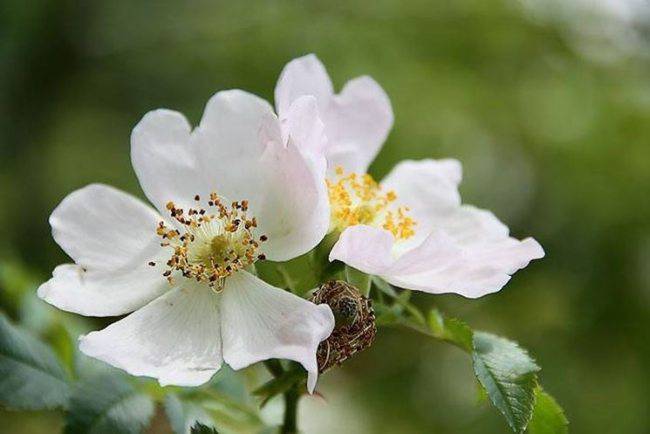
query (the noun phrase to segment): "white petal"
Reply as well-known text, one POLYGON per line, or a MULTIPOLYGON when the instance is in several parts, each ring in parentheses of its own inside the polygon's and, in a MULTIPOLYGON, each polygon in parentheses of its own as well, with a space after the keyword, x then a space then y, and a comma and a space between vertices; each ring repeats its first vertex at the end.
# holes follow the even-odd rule
POLYGON ((395 243, 393 235, 384 229, 368 226, 358 225, 349 227, 340 235, 339 239, 330 252, 329 260, 339 260, 365 273, 383 276, 398 274, 411 274, 429 270, 433 264, 440 264, 447 263, 450 258, 461 254, 460 250, 454 241, 443 232, 439 231, 433 232, 419 245, 409 250, 400 252, 399 243, 395 243))
POLYGON ((431 262, 430 270, 414 273, 396 271, 386 279, 399 286, 434 293, 454 292, 470 298, 475 298, 500 290, 516 271, 527 266, 531 260, 543 257, 545 252, 536 240, 530 238, 520 241, 509 236, 508 228, 490 212, 465 205, 457 208, 439 210, 429 216, 429 221, 436 229, 444 232, 458 248, 458 254, 448 256, 446 261, 431 262))
POLYGON ((365 173, 383 145, 393 124, 393 114, 389 98, 380 86, 371 77, 363 76, 349 81, 344 87, 341 93, 333 97, 322 114, 325 125, 325 133, 328 139, 328 145, 326 153, 330 169, 342 166, 347 172, 365 173))
POLYGON ((153 272, 148 268, 142 267, 121 271, 102 271, 84 270, 81 266, 74 264, 65 264, 56 267, 53 273, 53 277, 38 288, 38 296, 47 302, 63 310, 87 316, 113 316, 122 315, 133 311, 145 305, 153 299, 169 290, 169 284, 161 274, 160 268, 153 272))
MULTIPOLYGON (((264 243, 264 251, 269 259, 281 261, 290 259, 306 252, 318 244, 328 230, 329 222, 329 203, 324 176, 324 164, 300 152, 298 148, 303 145, 299 140, 323 140, 313 138, 319 134, 305 131, 295 137, 291 136, 287 144, 283 141, 278 120, 267 103, 254 95, 239 91, 218 92, 209 102, 199 128, 194 132, 193 141, 201 160, 201 172, 208 177, 205 186, 233 200, 249 199, 251 215, 257 217, 260 232, 268 236, 268 242, 264 243)), ((318 120, 313 118, 310 125, 318 129, 318 120)))
POLYGON ((281 117, 285 117, 286 112, 294 101, 301 96, 306 95, 311 95, 317 99, 321 113, 329 103, 329 99, 333 94, 333 87, 325 68, 318 58, 314 54, 310 54, 290 61, 283 69, 278 80, 275 90, 275 98, 276 108, 281 117))
POLYGON ((113 270, 147 263, 147 258, 159 250, 159 240, 156 234, 156 225, 162 218, 150 208, 134 197, 106 185, 92 184, 68 195, 53 212, 49 219, 54 239, 76 263, 86 268, 113 270))
POLYGON ((133 197, 109 186, 93 184, 76 191, 67 196, 49 217, 54 239, 78 265, 64 265, 56 268, 51 279, 39 288, 39 296, 62 309, 86 315, 101 316, 121 315, 144 305, 168 289, 165 279, 161 275, 160 268, 147 265, 150 261, 159 259, 162 252, 155 230, 161 217, 149 207, 133 197))
POLYGON ((516 271, 527 266, 530 261, 544 256, 543 248, 531 238, 520 241, 509 236, 509 229, 491 213, 468 205, 461 206, 457 187, 461 177, 460 164, 454 160, 426 160, 419 162, 408 161, 399 164, 383 182, 382 187, 396 191, 399 203, 408 206, 417 223, 416 236, 406 242, 402 241, 389 245, 389 238, 378 229, 373 232, 366 229, 348 228, 332 251, 331 258, 341 260, 362 271, 380 275, 388 281, 400 287, 434 293, 452 292, 473 298, 500 290, 516 271), (373 266, 381 262, 382 267, 373 266))
POLYGON ((294 360, 302 365, 309 373, 308 389, 311 393, 315 385, 318 371, 316 353, 319 343, 330 335, 334 326, 334 318, 330 308, 326 305, 316 305, 295 295, 271 286, 247 272, 240 272, 228 278, 223 292, 222 309, 222 331, 224 360, 234 369, 240 369, 260 361, 275 358, 294 360))
MULTIPOLYGON (((132 153, 134 166, 144 190, 155 205, 163 209, 167 201, 173 201, 181 207, 187 208, 196 194, 205 199, 213 191, 232 201, 249 200, 251 215, 257 217, 260 232, 268 236, 269 240, 264 246, 267 257, 274 260, 286 260, 307 252, 319 242, 327 231, 329 215, 329 207, 324 177, 324 163, 300 153, 297 148, 312 146, 310 141, 322 141, 322 128, 312 114, 309 125, 315 129, 312 133, 306 123, 302 127, 302 131, 286 143, 282 136, 279 121, 268 103, 256 96, 239 90, 218 92, 208 102, 199 126, 190 134, 189 127, 182 115, 167 111, 156 111, 147 115, 135 129, 132 137, 132 153)), ((307 105, 295 110, 296 114, 310 110, 307 105)))
POLYGON ((327 142, 324 132, 324 125, 319 116, 316 99, 312 96, 303 96, 296 99, 288 108, 286 116, 282 120, 282 131, 286 136, 285 141, 290 138, 296 143, 300 143, 300 149, 312 158, 319 160, 325 163, 323 152, 327 142))
POLYGON ((339 260, 355 268, 368 274, 382 275, 388 271, 394 262, 392 255, 392 251, 394 239, 391 233, 385 230, 369 226, 361 225, 357 225, 346 228, 341 234, 338 240, 330 252, 329 257, 329 261, 339 260))
POLYGON ((459 207, 461 200, 458 187, 462 177, 462 168, 459 161, 452 159, 437 160, 428 159, 419 161, 407 160, 398 163, 392 170, 381 182, 382 188, 395 191, 400 204, 408 207, 412 216, 418 221, 418 233, 427 232, 431 229, 429 225, 429 217, 436 214, 442 210, 459 207))
POLYGON ((397 286, 432 293, 456 293, 469 298, 477 298, 500 290, 510 279, 511 275, 519 269, 524 268, 533 259, 538 259, 544 256, 543 248, 531 237, 521 241, 511 239, 496 243, 491 246, 464 248, 463 254, 456 257, 450 257, 446 263, 436 264, 429 271, 413 274, 383 276, 386 280, 397 286))
POLYGON ((93 332, 80 338, 80 350, 87 355, 99 359, 124 370, 133 375, 154 377, 158 379, 161 385, 196 386, 207 382, 222 365, 222 357, 220 329, 219 297, 206 286, 190 283, 181 288, 176 288, 123 319, 98 332, 93 332))
POLYGON ((166 214, 165 204, 172 200, 180 207, 187 207, 190 203, 195 194, 199 193, 199 187, 202 180, 197 174, 197 160, 190 146, 190 138, 191 126, 183 115, 174 111, 163 109, 159 109, 146 114, 133 130, 131 137, 131 157, 133 166, 142 188, 148 198, 158 209, 161 213, 166 214))

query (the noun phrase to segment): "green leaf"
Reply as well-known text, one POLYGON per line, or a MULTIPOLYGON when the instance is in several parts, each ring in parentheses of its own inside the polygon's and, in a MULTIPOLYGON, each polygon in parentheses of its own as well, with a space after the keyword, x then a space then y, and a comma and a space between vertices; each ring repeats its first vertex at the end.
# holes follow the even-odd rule
POLYGON ((4 314, 0 313, 0 403, 11 408, 30 410, 46 409, 67 406, 70 394, 70 388, 66 373, 52 350, 27 332, 11 324, 4 314))
POLYGON ((295 385, 295 384, 304 379, 304 372, 300 369, 292 369, 281 374, 281 375, 270 380, 255 390, 253 394, 264 399, 262 400, 261 406, 265 405, 270 399, 277 395, 285 392, 295 385))
POLYGON ((204 425, 199 422, 197 422, 191 429, 191 434, 218 434, 218 431, 213 427, 204 425))
POLYGON ((398 295, 392 285, 377 276, 372 276, 372 282, 378 290, 387 295, 392 298, 396 298, 398 295))
POLYGON ((437 338, 444 340, 453 344, 468 352, 473 352, 473 331, 467 324, 460 320, 453 318, 448 318, 436 309, 431 309, 427 319, 427 324, 432 335, 437 338))
POLYGON ((535 391, 536 398, 534 410, 532 418, 528 426, 528 434, 568 434, 568 421, 562 409, 552 396, 545 392, 541 387, 537 387, 535 391))
POLYGON ((183 400, 178 396, 174 394, 170 394, 166 396, 164 403, 165 411, 175 434, 189 434, 194 431, 194 427, 200 425, 206 429, 212 428, 216 429, 213 419, 197 401, 193 400, 183 400))
POLYGON ((142 432, 148 425, 154 413, 154 404, 149 396, 138 391, 120 375, 113 373, 108 373, 91 378, 82 382, 76 387, 71 399, 66 422, 65 434, 137 434, 142 432))
POLYGON ((368 296, 370 290, 371 284, 371 276, 360 271, 352 267, 345 265, 345 277, 347 282, 357 288, 360 293, 365 296, 368 296))
POLYGON ((518 433, 523 431, 529 423, 533 412, 535 392, 537 384, 537 373, 540 369, 528 353, 512 341, 484 332, 474 332, 474 346, 473 361, 475 374, 482 385, 486 390, 491 401, 504 416, 512 429, 518 433))

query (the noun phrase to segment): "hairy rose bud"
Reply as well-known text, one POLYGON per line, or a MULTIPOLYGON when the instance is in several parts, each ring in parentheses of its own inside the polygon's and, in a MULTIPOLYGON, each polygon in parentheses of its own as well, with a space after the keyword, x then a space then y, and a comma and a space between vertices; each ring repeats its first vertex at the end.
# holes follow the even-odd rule
POLYGON ((321 342, 317 351, 317 357, 319 372, 323 373, 332 367, 341 364, 356 353, 370 346, 374 340, 376 333, 375 318, 370 299, 360 294, 355 287, 344 281, 333 280, 325 283, 316 290, 310 299, 316 304, 328 304, 333 311, 336 323, 333 331, 327 340, 321 342))

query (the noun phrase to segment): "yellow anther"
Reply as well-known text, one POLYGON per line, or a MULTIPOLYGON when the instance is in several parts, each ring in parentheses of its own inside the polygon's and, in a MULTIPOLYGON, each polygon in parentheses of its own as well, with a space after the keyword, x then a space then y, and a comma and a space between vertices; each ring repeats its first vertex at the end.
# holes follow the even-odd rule
POLYGON ((384 191, 380 185, 368 174, 359 175, 352 173, 346 175, 342 167, 335 167, 336 180, 327 182, 331 209, 332 226, 341 231, 347 227, 361 224, 384 228, 391 232, 396 239, 406 240, 415 234, 414 228, 417 223, 408 214, 408 207, 391 207, 392 203, 396 201, 398 195, 393 191, 384 191))

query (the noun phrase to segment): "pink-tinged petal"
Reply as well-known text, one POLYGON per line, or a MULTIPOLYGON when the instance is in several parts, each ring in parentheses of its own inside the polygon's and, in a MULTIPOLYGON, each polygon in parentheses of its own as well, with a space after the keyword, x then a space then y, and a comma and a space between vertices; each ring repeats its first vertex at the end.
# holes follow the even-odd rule
POLYGON ((219 297, 206 286, 189 284, 174 289, 123 319, 98 332, 93 332, 80 338, 80 350, 87 355, 98 359, 124 370, 132 375, 156 377, 161 385, 196 386, 207 382, 222 365, 222 346, 220 333, 221 325, 219 297))
POLYGON ((433 293, 453 292, 471 298, 475 298, 498 291, 509 281, 511 275, 528 265, 531 260, 544 257, 543 248, 531 237, 521 241, 509 236, 508 228, 495 217, 492 213, 469 206, 462 206, 457 208, 439 212, 430 216, 430 220, 437 231, 441 231, 452 241, 456 248, 456 253, 447 255, 444 260, 430 261, 430 269, 416 272, 412 270, 396 270, 389 276, 385 276, 388 281, 402 287, 433 293))
POLYGON ((400 243, 396 243, 392 233, 383 229, 362 225, 348 227, 340 236, 330 253, 329 260, 339 260, 365 273, 382 276, 387 276, 395 274, 411 274, 429 270, 432 264, 439 264, 446 263, 452 257, 461 253, 455 242, 443 232, 439 231, 434 232, 424 239, 421 244, 409 250, 400 251, 400 243))
POLYGON ((368 273, 375 274, 400 287, 434 293, 457 293, 466 297, 475 298, 500 290, 516 271, 527 266, 531 260, 543 257, 545 252, 534 239, 528 238, 522 241, 510 237, 508 228, 490 212, 466 205, 461 205, 457 187, 461 179, 461 166, 456 160, 426 160, 421 162, 407 161, 399 164, 382 183, 382 187, 396 192, 399 203, 410 208, 410 215, 417 221, 416 236, 408 240, 389 245, 390 238, 379 229, 373 231, 351 227, 346 230, 333 250, 331 258, 341 260, 352 266, 368 273))
POLYGON ((283 69, 278 80, 275 90, 275 100, 277 112, 283 117, 293 102, 300 97, 306 95, 310 95, 316 98, 321 112, 326 108, 330 98, 333 94, 333 86, 325 68, 318 58, 314 54, 310 54, 290 61, 283 69))
POLYGON ((133 311, 154 299, 169 288, 159 267, 151 267, 147 263, 160 260, 161 249, 155 230, 161 217, 149 207, 134 197, 108 186, 93 184, 76 191, 67 196, 53 212, 50 219, 54 239, 76 263, 57 267, 51 279, 40 287, 38 293, 41 298, 62 309, 86 315, 99 316, 119 315, 133 311))
POLYGON ((196 194, 205 200, 213 191, 230 201, 248 200, 250 207, 249 215, 257 217, 260 233, 266 234, 269 240, 264 246, 267 257, 274 260, 286 260, 307 252, 319 242, 327 231, 329 207, 323 173, 324 169, 323 157, 303 155, 297 148, 316 146, 311 143, 323 142, 322 127, 309 104, 302 104, 293 111, 304 120, 311 119, 309 126, 315 129, 311 132, 306 122, 299 133, 285 141, 282 136, 279 121, 268 103, 256 96, 239 90, 230 90, 217 93, 208 102, 199 126, 192 133, 181 115, 166 111, 156 111, 147 115, 134 131, 132 141, 133 163, 143 188, 152 202, 163 210, 167 202, 172 201, 179 207, 186 209, 193 205, 192 200, 196 194))
POLYGON ((318 371, 316 353, 319 343, 330 335, 334 326, 334 318, 330 308, 326 305, 316 305, 295 295, 269 285, 247 272, 240 272, 228 277, 223 293, 222 306, 222 331, 224 360, 234 369, 240 369, 260 361, 274 358, 294 360, 302 365, 309 373, 308 388, 311 393, 315 387, 318 371))
MULTIPOLYGON (((316 99, 318 109, 325 126, 325 134, 328 140, 325 152, 331 172, 335 167, 341 166, 349 172, 365 172, 385 141, 393 123, 393 113, 389 98, 384 91, 372 78, 364 76, 353 79, 346 84, 340 94, 334 95, 332 85, 324 66, 314 54, 292 60, 286 65, 281 74, 275 92, 276 108, 281 119, 291 119, 290 105, 302 95, 310 95, 316 99)), ((284 127, 290 131, 292 125, 288 124, 284 127)))
POLYGON ((419 244, 400 254, 401 246, 398 242, 393 250, 398 257, 394 262, 387 274, 399 274, 399 275, 420 273, 430 270, 433 264, 439 266, 450 262, 452 258, 458 257, 463 254, 462 250, 454 240, 444 232, 439 230, 436 230, 431 233, 419 244))
POLYGON ((369 274, 381 275, 389 271, 395 260, 392 255, 392 250, 394 242, 393 234, 385 230, 365 225, 357 225, 346 228, 341 234, 338 240, 330 252, 329 257, 329 261, 339 260, 354 268, 369 274))
POLYGON ((282 119, 282 131, 285 136, 285 142, 289 140, 300 144, 300 149, 312 158, 326 165, 326 163, 323 153, 325 147, 327 143, 327 139, 324 133, 324 125, 319 115, 316 99, 312 96, 303 96, 296 99, 290 106, 287 111, 287 115, 282 119))
MULTIPOLYGON (((204 187, 221 195, 231 200, 249 200, 249 214, 257 218, 259 232, 267 236, 269 240, 263 244, 263 250, 268 259, 280 261, 290 259, 308 251, 321 241, 327 230, 329 215, 329 205, 325 181, 315 159, 301 153, 297 141, 310 139, 318 133, 311 134, 305 129, 300 137, 290 137, 287 144, 282 137, 279 121, 267 102, 249 93, 234 90, 217 93, 208 103, 200 125, 193 134, 192 142, 200 159, 199 171, 204 177, 204 187)), ((313 121, 314 129, 319 127, 313 121)))
POLYGON ((341 93, 333 97, 322 114, 328 145, 326 153, 330 170, 340 165, 348 172, 365 173, 384 143, 393 124, 394 118, 389 98, 381 87, 371 77, 363 76, 349 81, 344 87, 341 93))
POLYGON ((383 276, 385 280, 400 287, 432 293, 456 293, 468 298, 476 298, 499 291, 510 279, 512 274, 528 265, 531 260, 543 257, 544 253, 540 245, 530 237, 520 242, 511 238, 490 246, 463 248, 463 254, 453 257, 440 264, 434 264, 430 270, 414 274, 410 274, 383 276))
POLYGON ((409 208, 409 214, 413 216, 418 223, 417 231, 421 240, 433 227, 430 217, 446 210, 457 208, 461 202, 458 186, 462 177, 462 168, 459 161, 452 159, 437 160, 427 159, 418 161, 406 160, 399 163, 392 170, 381 182, 382 188, 396 192, 399 203, 409 208))

